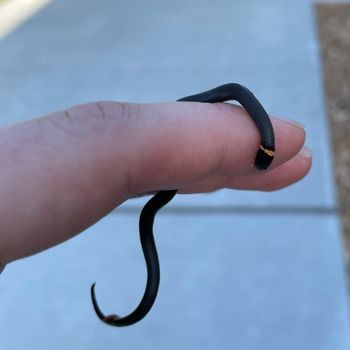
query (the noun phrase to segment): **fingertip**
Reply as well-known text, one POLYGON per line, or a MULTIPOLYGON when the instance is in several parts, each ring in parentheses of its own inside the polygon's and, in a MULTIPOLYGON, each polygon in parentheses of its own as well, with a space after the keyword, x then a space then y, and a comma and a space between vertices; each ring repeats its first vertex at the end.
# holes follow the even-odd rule
POLYGON ((299 156, 306 159, 310 159, 311 162, 312 160, 312 150, 309 148, 305 146, 304 146, 299 153, 299 156))
POLYGON ((266 191, 268 192, 278 190, 289 186, 293 184, 302 180, 309 172, 311 168, 312 164, 312 155, 308 147, 302 147, 298 154, 294 157, 278 167, 274 169, 264 178, 262 178, 258 190, 266 191))
POLYGON ((270 117, 274 128, 275 133, 276 145, 276 156, 274 161, 271 167, 276 167, 282 164, 296 156, 302 149, 306 139, 306 133, 305 129, 302 124, 294 120, 277 117, 270 117))

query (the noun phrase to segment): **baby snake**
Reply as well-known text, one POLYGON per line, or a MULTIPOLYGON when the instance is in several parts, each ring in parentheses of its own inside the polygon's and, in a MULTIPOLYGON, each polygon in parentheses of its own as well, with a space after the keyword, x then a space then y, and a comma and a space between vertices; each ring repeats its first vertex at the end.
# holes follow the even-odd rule
MULTIPOLYGON (((157 295, 160 281, 160 270, 158 256, 153 235, 153 225, 155 216, 159 209, 169 203, 176 194, 178 190, 174 190, 160 191, 149 200, 144 207, 140 215, 139 225, 140 239, 147 268, 147 281, 144 294, 138 306, 128 315, 123 317, 113 314, 107 316, 102 313, 97 303, 95 295, 95 282, 91 287, 91 296, 94 309, 100 320, 109 325, 119 327, 132 325, 145 317, 153 305, 157 295)), ((255 167, 259 170, 264 170, 269 167, 274 157, 275 149, 274 131, 268 115, 260 103, 253 94, 245 87, 239 84, 230 83, 215 88, 211 90, 179 99, 178 101, 186 101, 211 103, 222 102, 230 100, 236 100, 243 106, 255 123, 260 133, 260 145, 257 151, 255 162, 255 167)))

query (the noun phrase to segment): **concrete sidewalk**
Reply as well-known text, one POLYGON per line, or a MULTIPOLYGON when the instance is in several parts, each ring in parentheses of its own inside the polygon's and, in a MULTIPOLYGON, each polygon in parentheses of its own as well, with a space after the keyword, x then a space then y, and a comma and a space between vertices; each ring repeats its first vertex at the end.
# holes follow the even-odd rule
POLYGON ((332 162, 322 96, 318 50, 311 2, 300 0, 291 2, 269 1, 234 2, 188 1, 166 2, 155 0, 151 2, 123 1, 62 0, 53 2, 0 42, 0 83, 1 124, 5 125, 48 113, 78 103, 101 99, 147 102, 172 100, 228 82, 239 82, 249 87, 272 115, 282 115, 305 124, 308 136, 307 144, 314 152, 313 169, 307 178, 290 188, 274 193, 223 191, 209 195, 179 196, 157 220, 155 227, 162 270, 162 281, 158 299, 149 316, 137 326, 120 330, 103 326, 94 315, 89 298, 89 285, 95 280, 103 309, 125 314, 135 306, 143 291, 145 279, 144 264, 137 234, 137 219, 144 199, 132 200, 77 238, 36 256, 9 265, 0 277, 0 347, 6 349, 77 349, 121 348, 128 349, 251 349, 346 350, 350 344, 348 300, 332 171, 332 162))

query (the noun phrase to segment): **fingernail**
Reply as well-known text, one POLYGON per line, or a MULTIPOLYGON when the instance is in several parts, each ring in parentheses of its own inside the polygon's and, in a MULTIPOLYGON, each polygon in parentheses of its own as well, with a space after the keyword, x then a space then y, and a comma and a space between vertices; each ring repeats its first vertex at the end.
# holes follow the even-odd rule
POLYGON ((302 124, 294 120, 286 118, 281 118, 279 117, 280 120, 287 122, 304 130, 305 130, 305 126, 302 124))
POLYGON ((305 146, 301 149, 300 153, 299 153, 302 158, 310 158, 312 157, 312 153, 311 149, 305 146))

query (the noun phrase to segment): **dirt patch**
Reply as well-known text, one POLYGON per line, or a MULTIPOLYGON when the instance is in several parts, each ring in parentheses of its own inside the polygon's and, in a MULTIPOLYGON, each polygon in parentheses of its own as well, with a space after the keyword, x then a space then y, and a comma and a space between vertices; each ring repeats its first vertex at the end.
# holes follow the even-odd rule
POLYGON ((348 271, 350 272, 350 4, 342 3, 335 4, 319 4, 315 5, 320 42, 323 66, 323 75, 329 121, 331 128, 334 162, 340 209, 342 219, 348 271))

